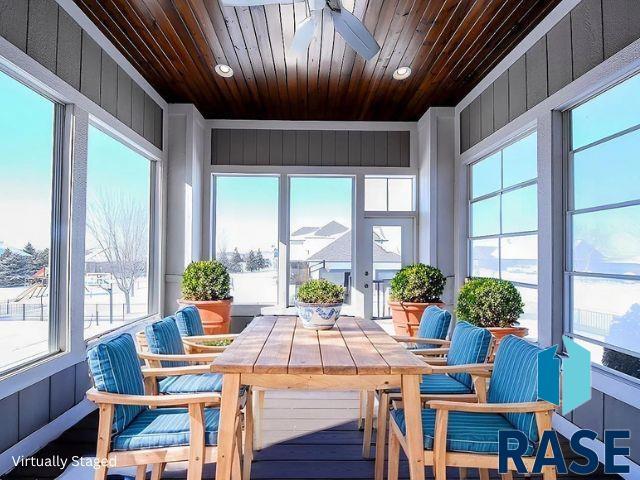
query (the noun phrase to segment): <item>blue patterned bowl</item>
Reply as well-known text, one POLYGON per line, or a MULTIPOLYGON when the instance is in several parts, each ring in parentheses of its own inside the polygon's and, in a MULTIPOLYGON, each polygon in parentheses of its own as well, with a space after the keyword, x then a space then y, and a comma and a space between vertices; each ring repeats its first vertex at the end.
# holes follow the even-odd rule
POLYGON ((342 303, 330 304, 314 304, 297 302, 296 304, 298 315, 302 322, 305 328, 317 330, 327 330, 333 328, 340 314, 342 303))

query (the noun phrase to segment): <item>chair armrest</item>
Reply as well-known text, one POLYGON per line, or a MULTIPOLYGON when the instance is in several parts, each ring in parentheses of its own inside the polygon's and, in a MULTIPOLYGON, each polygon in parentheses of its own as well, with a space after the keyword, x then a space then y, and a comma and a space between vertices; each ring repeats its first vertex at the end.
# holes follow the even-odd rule
POLYGON ((443 374, 466 373, 481 376, 485 375, 490 376, 493 365, 485 363, 454 365, 434 365, 426 361, 430 368, 429 374, 443 374))
POLYGON ((209 335, 193 336, 189 336, 181 337, 185 340, 194 343, 199 343, 207 341, 229 340, 233 340, 239 336, 239 334, 219 334, 215 335, 209 335))
POLYGON ((465 412, 484 413, 531 413, 553 411, 556 407, 555 405, 545 401, 528 402, 518 403, 471 403, 448 401, 432 401, 427 403, 431 409, 440 410, 465 412))
POLYGON ((447 359, 444 357, 437 357, 429 356, 418 354, 422 360, 426 363, 430 365, 437 366, 446 366, 447 364, 447 359))
POLYGON ((146 360, 165 361, 175 361, 193 363, 212 362, 217 356, 217 354, 209 353, 204 353, 177 355, 156 354, 145 352, 138 352, 138 356, 142 359, 146 360))
POLYGON ((199 374, 211 373, 211 367, 208 365, 188 365, 190 366, 176 367, 146 368, 142 368, 143 377, 165 377, 186 375, 199 374))
POLYGON ((447 346, 451 345, 449 340, 428 338, 419 337, 400 336, 392 336, 397 341, 403 343, 428 344, 447 346))
POLYGON ((164 407, 173 406, 181 406, 189 404, 206 404, 215 400, 213 394, 185 394, 156 396, 152 395, 139 395, 117 394, 99 391, 92 387, 86 394, 87 398, 97 404, 132 405, 164 407))
POLYGON ((420 355, 426 357, 432 356, 437 357, 448 354, 449 348, 442 347, 442 348, 419 349, 413 350, 408 350, 412 353, 420 355))

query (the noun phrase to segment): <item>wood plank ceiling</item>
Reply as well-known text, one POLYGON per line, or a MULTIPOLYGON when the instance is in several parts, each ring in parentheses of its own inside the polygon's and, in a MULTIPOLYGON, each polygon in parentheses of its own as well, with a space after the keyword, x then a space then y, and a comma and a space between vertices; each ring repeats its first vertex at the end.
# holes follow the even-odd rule
POLYGON ((343 0, 343 4, 361 18, 383 48, 370 62, 356 55, 335 32, 327 14, 323 19, 322 26, 306 57, 296 58, 288 49, 297 24, 307 16, 306 3, 234 8, 221 7, 218 0, 74 0, 168 102, 193 102, 205 117, 250 119, 415 121, 431 106, 454 106, 561 0, 343 0), (391 73, 400 66, 410 66, 414 72, 408 80, 394 81, 391 73), (217 63, 230 65, 236 74, 231 78, 223 78, 213 72, 217 63))

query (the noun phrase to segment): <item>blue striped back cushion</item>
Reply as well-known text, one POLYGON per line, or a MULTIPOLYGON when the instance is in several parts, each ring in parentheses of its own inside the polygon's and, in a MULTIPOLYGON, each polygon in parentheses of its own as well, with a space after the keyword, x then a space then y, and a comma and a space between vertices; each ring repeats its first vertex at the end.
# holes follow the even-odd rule
MULTIPOLYGON (((139 361, 133 339, 130 334, 123 334, 95 346, 87 351, 88 364, 96 389, 103 392, 134 395, 144 395, 144 383, 139 361)), ((118 433, 125 429, 134 418, 146 408, 142 406, 134 406, 116 405, 113 422, 113 433, 118 433)))
POLYGON ((179 331, 181 336, 197 336, 204 335, 204 330, 198 310, 195 306, 186 306, 177 311, 174 316, 179 331))
MULTIPOLYGON (((460 365, 478 363, 482 363, 486 361, 488 351, 492 336, 490 332, 486 329, 474 326, 466 322, 462 321, 456 324, 451 340, 451 344, 447 358, 447 365, 460 365)), ((472 379, 470 375, 466 373, 456 373, 451 376, 468 387, 472 388, 472 379)))
MULTIPOLYGON (((154 354, 175 355, 184 355, 185 353, 180 333, 173 317, 167 317, 149 325, 145 329, 145 333, 147 340, 149 351, 154 354)), ((161 364, 164 367, 178 367, 188 365, 188 362, 176 361, 162 361, 161 364)))
MULTIPOLYGON (((436 306, 432 305, 425 309, 422 315, 418 331, 418 336, 424 338, 445 339, 449 329, 451 318, 451 313, 436 306)), ((422 344, 419 348, 425 348, 422 344)), ((436 348, 436 345, 431 346, 436 348)))
MULTIPOLYGON (((533 402, 538 400, 537 372, 538 368, 538 354, 542 349, 520 338, 510 335, 502 338, 496 355, 493 373, 491 377, 488 398, 488 403, 504 403, 533 402)), ((504 415, 513 426, 527 435, 530 441, 534 443, 538 441, 538 435, 534 413, 510 413, 504 415)))

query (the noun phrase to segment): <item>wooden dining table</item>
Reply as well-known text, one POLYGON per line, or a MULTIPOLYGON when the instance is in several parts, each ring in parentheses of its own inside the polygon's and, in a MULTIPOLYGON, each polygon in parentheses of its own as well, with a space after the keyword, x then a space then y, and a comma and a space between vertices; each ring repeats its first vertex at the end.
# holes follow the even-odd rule
POLYGON ((211 365, 212 372, 223 374, 223 382, 218 440, 216 480, 231 480, 236 417, 239 405, 239 392, 242 385, 267 389, 326 390, 367 390, 401 388, 407 428, 406 436, 410 476, 412 480, 424 480, 423 441, 419 387, 422 374, 427 373, 428 366, 396 341, 374 321, 351 317, 340 317, 333 329, 317 331, 304 328, 298 318, 293 316, 264 316, 255 318, 233 342, 211 365))

